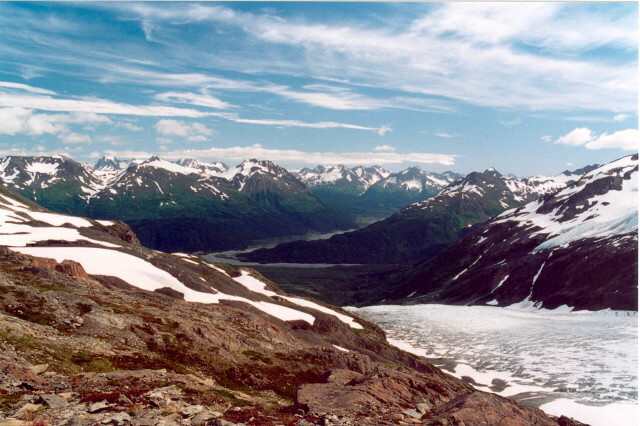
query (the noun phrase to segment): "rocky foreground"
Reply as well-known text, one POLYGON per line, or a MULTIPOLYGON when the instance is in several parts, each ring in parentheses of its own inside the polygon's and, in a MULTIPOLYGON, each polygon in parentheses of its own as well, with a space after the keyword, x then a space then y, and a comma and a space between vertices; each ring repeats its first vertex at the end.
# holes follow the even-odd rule
POLYGON ((126 225, 53 214, 7 192, 0 191, 0 425, 369 425, 404 424, 449 425, 579 425, 573 420, 552 418, 538 409, 521 406, 511 400, 479 391, 419 358, 388 345, 380 328, 333 307, 285 295, 276 285, 253 271, 209 263, 196 257, 182 254, 171 255, 143 248, 126 225))
POLYGON ((185 302, 170 292, 145 292, 106 277, 88 276, 78 264, 71 262, 60 264, 14 253, 4 248, 0 257, 0 419, 0 425, 91 425, 96 424, 173 425, 287 424, 292 425, 330 424, 537 425, 566 425, 579 424, 564 418, 553 419, 536 409, 521 407, 511 400, 477 391, 418 358, 387 345, 381 332, 369 323, 358 333, 330 316, 318 317, 314 325, 276 320, 236 303, 212 305, 185 302))

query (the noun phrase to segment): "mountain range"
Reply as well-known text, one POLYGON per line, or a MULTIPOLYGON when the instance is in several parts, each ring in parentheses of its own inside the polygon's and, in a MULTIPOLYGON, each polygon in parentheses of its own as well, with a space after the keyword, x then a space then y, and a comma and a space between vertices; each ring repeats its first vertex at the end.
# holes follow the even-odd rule
POLYGON ((361 222, 369 222, 389 216, 401 208, 414 202, 425 199, 434 195, 461 176, 455 172, 433 173, 425 171, 416 167, 412 167, 393 173, 378 166, 366 167, 359 166, 351 168, 339 166, 318 166, 311 169, 307 168, 300 170, 296 174, 300 180, 307 184, 313 194, 326 204, 361 222))
POLYGON ((10 191, 0 188, 0 417, 3 424, 196 424, 353 424, 370 425, 424 422, 443 425, 451 418, 477 425, 489 416, 511 419, 513 424, 580 425, 565 417, 555 418, 506 398, 480 391, 431 365, 427 360, 389 346, 380 328, 336 307, 284 294, 276 284, 250 269, 212 263, 185 253, 166 254, 141 246, 132 230, 121 222, 89 219, 50 212, 10 191))
POLYGON ((260 269, 267 275, 278 279, 288 288, 343 304, 424 304, 433 303, 519 307, 523 309, 608 309, 637 310, 638 306, 638 221, 638 156, 633 154, 599 166, 593 165, 552 178, 518 180, 491 169, 480 173, 472 173, 441 191, 437 196, 409 206, 389 218, 359 230, 334 236, 326 240, 290 242, 271 248, 241 254, 240 258, 263 262, 358 263, 365 265, 327 267, 320 272, 296 273, 294 269, 260 269), (395 260, 396 265, 384 265, 390 259, 395 260))
POLYGON ((114 218, 125 221, 134 229, 143 243, 160 250, 207 251, 237 249, 265 239, 354 228, 363 221, 387 215, 409 202, 429 196, 445 185, 455 174, 444 174, 439 178, 415 168, 392 174, 379 167, 319 167, 311 171, 292 173, 270 161, 246 160, 232 168, 221 162, 205 163, 192 159, 183 159, 173 162, 154 157, 145 160, 125 161, 110 157, 102 157, 91 167, 64 156, 45 156, 35 157, 9 156, 0 159, 0 182, 5 186, 55 211, 101 219, 114 218))
POLYGON ((515 207, 561 188, 573 179, 579 178, 579 172, 566 172, 554 177, 517 178, 503 175, 494 169, 488 169, 483 172, 473 172, 445 187, 436 195, 411 204, 387 218, 355 231, 337 235, 325 240, 289 242, 270 249, 263 249, 243 254, 241 258, 252 261, 269 262, 335 263, 360 264, 410 263, 433 256, 457 239, 471 226, 485 221, 507 209, 515 207))

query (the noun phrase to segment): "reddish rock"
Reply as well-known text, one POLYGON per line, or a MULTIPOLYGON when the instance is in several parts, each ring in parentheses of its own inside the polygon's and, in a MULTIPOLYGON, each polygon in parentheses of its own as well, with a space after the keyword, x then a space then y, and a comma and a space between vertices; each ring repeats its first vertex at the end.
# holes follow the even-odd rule
POLYGON ((63 262, 55 265, 55 270, 75 278, 88 278, 88 275, 81 264, 77 262, 70 260, 63 260, 63 262))
POLYGON ((32 259, 31 266, 37 268, 51 269, 55 269, 58 264, 55 259, 37 257, 33 257, 32 259))
POLYGON ((163 287, 158 289, 154 290, 154 292, 162 294, 168 296, 172 298, 184 300, 184 294, 168 287, 163 287))

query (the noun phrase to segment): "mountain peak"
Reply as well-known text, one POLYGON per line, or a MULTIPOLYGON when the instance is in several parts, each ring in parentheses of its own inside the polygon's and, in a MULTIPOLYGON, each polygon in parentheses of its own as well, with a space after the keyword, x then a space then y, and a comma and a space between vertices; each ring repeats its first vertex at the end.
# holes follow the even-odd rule
POLYGON ((123 161, 115 157, 111 156, 103 156, 98 159, 94 165, 94 169, 99 170, 109 170, 113 171, 122 169, 122 165, 123 161))

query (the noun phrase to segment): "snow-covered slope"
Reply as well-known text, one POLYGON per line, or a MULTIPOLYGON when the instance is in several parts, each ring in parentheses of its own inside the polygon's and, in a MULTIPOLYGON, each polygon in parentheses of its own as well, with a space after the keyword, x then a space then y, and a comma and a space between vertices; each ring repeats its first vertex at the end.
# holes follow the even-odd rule
POLYGON ((531 235, 544 234, 548 237, 537 249, 546 249, 561 246, 583 238, 609 237, 615 235, 628 233, 637 230, 638 184, 638 162, 636 157, 627 156, 586 173, 547 199, 540 199, 514 211, 507 211, 496 219, 496 223, 513 222, 526 229, 538 229, 531 235))
POLYGON ((57 214, 44 211, 37 206, 20 200, 5 190, 0 190, 0 246, 7 246, 11 250, 32 256, 53 259, 59 263, 69 260, 79 263, 88 274, 114 277, 142 290, 153 291, 168 288, 180 293, 186 302, 219 303, 223 301, 233 301, 247 304, 269 315, 284 321, 303 321, 313 325, 317 314, 331 315, 353 328, 363 328, 352 317, 308 300, 286 296, 272 290, 266 291, 267 285, 248 271, 243 271, 239 277, 233 278, 221 268, 207 263, 194 256, 161 254, 118 238, 112 227, 123 226, 110 221, 94 221, 78 217, 57 214), (206 270, 206 276, 199 273, 202 269, 206 270), (216 288, 213 282, 222 286, 216 288))
POLYGON ((477 226, 469 235, 455 243, 439 255, 416 266, 392 297, 407 303, 437 302, 486 304, 503 306, 517 304, 522 307, 538 307, 555 308, 562 305, 583 309, 637 309, 638 155, 622 158, 588 171, 561 190, 520 207, 508 210, 492 220, 477 226))
POLYGON ((571 171, 567 170, 560 174, 555 176, 534 176, 522 178, 509 177, 506 182, 510 189, 520 201, 525 202, 531 201, 539 198, 545 195, 554 193, 564 188, 570 183, 579 179, 583 174, 592 170, 599 166, 595 164, 577 170, 571 171))
POLYGON ((457 180, 445 187, 435 196, 413 204, 407 207, 407 210, 429 210, 440 209, 450 204, 456 200, 471 203, 475 202, 483 204, 496 213, 500 212, 505 209, 519 205, 522 199, 519 192, 514 192, 510 184, 514 179, 504 176, 496 170, 492 169, 488 169, 483 172, 473 172, 463 178, 457 180))

